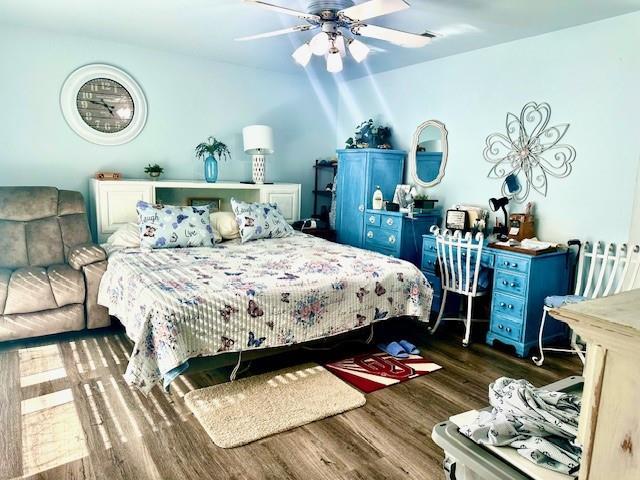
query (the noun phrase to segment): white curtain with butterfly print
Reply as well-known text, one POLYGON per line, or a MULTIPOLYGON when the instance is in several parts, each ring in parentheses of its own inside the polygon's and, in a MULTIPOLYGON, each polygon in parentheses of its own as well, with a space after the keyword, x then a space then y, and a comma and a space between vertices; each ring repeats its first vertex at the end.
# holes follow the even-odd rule
POLYGON ((296 232, 292 237, 250 241, 243 244, 238 240, 225 242, 215 248, 197 248, 146 250, 130 248, 113 251, 110 255, 108 268, 100 285, 99 303, 109 308, 109 312, 120 320, 135 345, 125 375, 127 381, 146 393, 169 372, 193 357, 214 355, 225 352, 290 345, 338 334, 366 326, 376 321, 406 315, 427 321, 431 307, 432 289, 419 269, 410 263, 380 254, 334 243, 296 232))

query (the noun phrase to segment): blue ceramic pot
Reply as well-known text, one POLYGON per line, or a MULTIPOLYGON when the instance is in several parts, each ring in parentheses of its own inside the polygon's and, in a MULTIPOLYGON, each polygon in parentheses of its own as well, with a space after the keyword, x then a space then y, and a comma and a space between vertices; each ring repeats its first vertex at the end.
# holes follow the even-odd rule
POLYGON ((208 156, 204 161, 204 175, 206 182, 211 183, 216 183, 218 176, 218 161, 212 156, 208 156))

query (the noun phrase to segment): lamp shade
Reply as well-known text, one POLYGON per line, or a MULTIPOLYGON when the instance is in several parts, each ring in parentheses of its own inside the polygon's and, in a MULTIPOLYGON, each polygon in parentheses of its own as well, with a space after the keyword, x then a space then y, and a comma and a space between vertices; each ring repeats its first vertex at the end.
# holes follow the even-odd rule
POLYGON ((243 144, 245 153, 253 155, 261 155, 270 154, 274 153, 273 134, 271 127, 264 125, 252 125, 243 128, 243 144))

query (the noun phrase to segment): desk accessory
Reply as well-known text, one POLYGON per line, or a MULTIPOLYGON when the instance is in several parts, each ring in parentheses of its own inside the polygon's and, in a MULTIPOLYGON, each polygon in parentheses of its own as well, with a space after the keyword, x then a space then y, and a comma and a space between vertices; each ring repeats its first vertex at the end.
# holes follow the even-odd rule
POLYGON ((506 238, 507 232, 508 234, 507 223, 508 215, 505 207, 509 202, 509 198, 505 197, 498 198, 500 199, 492 198, 489 200, 489 204, 492 211, 497 212, 498 210, 502 210, 504 217, 504 224, 499 226, 497 218, 496 221, 496 225, 493 229, 493 233, 498 234, 500 239, 506 238))
POLYGON ((457 231, 457 230, 465 232, 469 230, 470 225, 469 220, 469 215, 468 211, 464 210, 456 209, 449 209, 446 213, 446 219, 445 221, 446 229, 453 231, 457 231))
POLYGON ((243 143, 245 153, 252 155, 252 182, 243 182, 244 183, 264 184, 270 182, 265 182, 265 156, 274 153, 274 149, 273 132, 270 126, 262 125, 252 125, 243 128, 243 143))

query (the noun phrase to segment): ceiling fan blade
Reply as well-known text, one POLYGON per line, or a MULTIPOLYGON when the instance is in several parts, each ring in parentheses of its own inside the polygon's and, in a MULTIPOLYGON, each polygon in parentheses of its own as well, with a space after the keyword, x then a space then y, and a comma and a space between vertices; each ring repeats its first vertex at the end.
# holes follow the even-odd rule
POLYGON ((425 33, 420 35, 373 25, 361 24, 353 26, 351 30, 354 34, 386 41, 403 47, 412 48, 418 48, 427 45, 435 35, 429 33, 425 33))
POLYGON ((317 28, 316 26, 308 25, 301 25, 278 30, 268 32, 254 35, 237 38, 234 40, 239 41, 245 41, 264 38, 272 37, 297 32, 306 31, 317 28))
POLYGON ((410 7, 406 1, 402 0, 369 0, 369 1, 344 9, 338 12, 339 15, 346 17, 352 20, 364 20, 404 10, 410 7))
POLYGON ((242 0, 246 3, 253 4, 269 10, 297 17, 301 19, 320 21, 320 16, 303 12, 302 12, 272 4, 259 0, 242 0))

